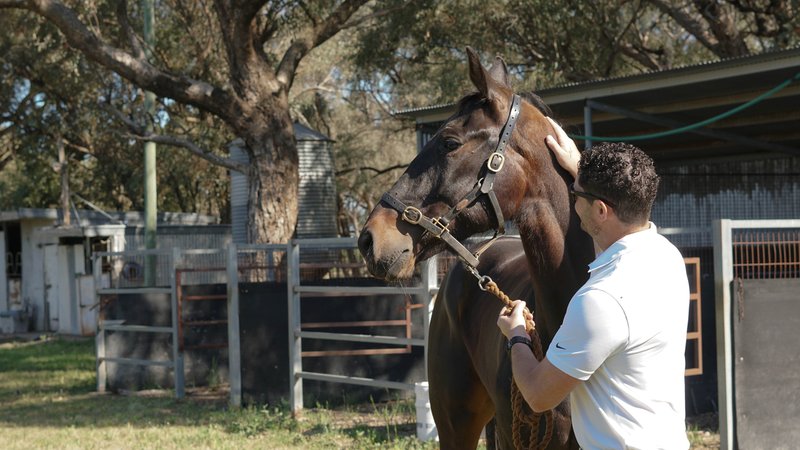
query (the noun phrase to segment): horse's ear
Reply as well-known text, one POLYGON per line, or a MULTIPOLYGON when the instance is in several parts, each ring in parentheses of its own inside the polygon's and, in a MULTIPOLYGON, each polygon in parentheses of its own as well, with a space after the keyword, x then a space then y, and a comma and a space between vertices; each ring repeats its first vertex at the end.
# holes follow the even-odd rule
POLYGON ((495 94, 498 89, 498 84, 502 83, 508 86, 508 78, 505 64, 499 57, 488 72, 481 63, 477 53, 470 47, 466 47, 466 51, 468 56, 470 79, 481 94, 487 99, 492 100, 495 96, 495 94), (503 71, 502 77, 496 77, 494 73, 503 71))
POLYGON ((487 80, 488 76, 482 64, 481 63, 477 54, 469 45, 466 49, 469 65, 469 71, 470 79, 481 94, 485 97, 489 98, 488 91, 487 80))
POLYGON ((510 85, 508 75, 508 70, 506 64, 503 59, 499 56, 497 56, 493 64, 489 69, 489 73, 492 78, 497 81, 510 88, 510 85))

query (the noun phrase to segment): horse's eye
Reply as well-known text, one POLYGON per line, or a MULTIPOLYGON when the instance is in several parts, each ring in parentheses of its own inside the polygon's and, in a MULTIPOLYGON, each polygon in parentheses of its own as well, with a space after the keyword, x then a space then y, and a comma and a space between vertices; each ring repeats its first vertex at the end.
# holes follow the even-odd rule
POLYGON ((449 151, 455 150, 456 149, 461 146, 461 144, 458 140, 452 139, 446 139, 444 143, 444 147, 449 151))

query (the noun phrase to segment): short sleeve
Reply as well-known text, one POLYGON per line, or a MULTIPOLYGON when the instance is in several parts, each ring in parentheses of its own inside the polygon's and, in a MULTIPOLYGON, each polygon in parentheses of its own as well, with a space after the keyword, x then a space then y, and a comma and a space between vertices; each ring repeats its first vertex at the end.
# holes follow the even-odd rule
POLYGON ((550 345, 546 356, 553 365, 565 373, 579 380, 587 380, 607 358, 626 346, 629 338, 629 328, 627 319, 623 309, 614 297, 602 290, 590 289, 575 296, 570 302, 563 322, 550 345))

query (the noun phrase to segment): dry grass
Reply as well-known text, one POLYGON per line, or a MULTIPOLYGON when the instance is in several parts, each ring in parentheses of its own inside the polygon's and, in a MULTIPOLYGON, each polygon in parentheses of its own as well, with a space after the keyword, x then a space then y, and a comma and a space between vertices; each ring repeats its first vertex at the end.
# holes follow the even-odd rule
MULTIPOLYGON (((33 341, 0 343, 0 445, 4 449, 237 449, 246 448, 297 449, 435 449, 436 443, 422 443, 416 439, 414 401, 401 401, 353 406, 335 409, 315 408, 305 410, 301 418, 294 419, 284 407, 255 407, 233 410, 227 408, 227 394, 224 388, 214 390, 195 388, 187 389, 187 399, 174 400, 172 391, 157 390, 101 395, 95 393, 94 349, 92 339, 44 338, 33 341)), ((719 448, 719 436, 710 428, 717 423, 712 417, 690 423, 689 435, 693 450, 719 448)))

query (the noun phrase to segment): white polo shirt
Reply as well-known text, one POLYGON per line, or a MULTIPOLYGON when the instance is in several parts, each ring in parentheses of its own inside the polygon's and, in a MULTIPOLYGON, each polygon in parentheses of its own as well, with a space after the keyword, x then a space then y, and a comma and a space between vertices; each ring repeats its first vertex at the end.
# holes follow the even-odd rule
POLYGON ((576 438, 583 449, 687 449, 689 445, 685 430, 684 356, 689 304, 689 290, 686 270, 681 254, 667 239, 657 233, 655 225, 651 223, 649 229, 623 237, 598 256, 589 266, 590 278, 571 300, 562 325, 545 355, 555 367, 582 381, 570 394, 571 411, 576 438))

